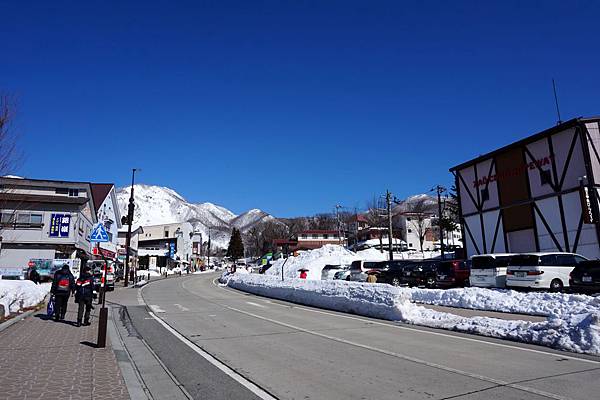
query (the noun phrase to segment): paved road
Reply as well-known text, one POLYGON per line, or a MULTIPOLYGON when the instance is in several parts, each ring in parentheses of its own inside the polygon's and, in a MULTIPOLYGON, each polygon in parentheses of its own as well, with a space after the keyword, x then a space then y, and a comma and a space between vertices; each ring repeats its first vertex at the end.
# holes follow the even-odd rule
MULTIPOLYGON (((600 370, 600 359, 553 351, 547 348, 410 326, 301 306, 251 295, 213 285, 214 275, 198 275, 191 277, 160 281, 145 287, 141 294, 155 314, 196 345, 279 399, 526 399, 596 399, 600 370)), ((211 365, 189 356, 190 347, 173 345, 174 337, 157 328, 158 322, 135 308, 133 314, 134 324, 143 336, 153 337, 148 341, 165 364, 194 398, 222 398, 198 391, 207 374, 232 399, 254 398, 252 394, 235 381, 219 375, 211 365)))

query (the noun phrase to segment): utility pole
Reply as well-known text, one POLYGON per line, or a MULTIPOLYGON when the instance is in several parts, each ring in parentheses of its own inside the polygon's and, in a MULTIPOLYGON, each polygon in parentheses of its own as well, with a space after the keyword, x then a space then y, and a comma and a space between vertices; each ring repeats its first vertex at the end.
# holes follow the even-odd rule
POLYGON ((388 229, 389 251, 389 260, 393 262, 393 238, 392 215, 392 193, 389 192, 389 190, 386 190, 387 215, 388 217, 388 229))
POLYGON ((341 228, 341 224, 339 216, 339 209, 343 207, 342 206, 338 204, 335 205, 336 215, 338 235, 338 244, 342 245, 341 228))
POLYGON ((207 252, 208 252, 207 261, 207 268, 210 268, 210 256, 211 238, 211 227, 209 227, 208 243, 208 247, 207 252))
POLYGON ((124 287, 128 287, 130 269, 129 262, 129 258, 131 239, 131 232, 135 205, 134 204, 134 187, 135 171, 141 171, 141 169, 132 168, 132 177, 130 195, 128 207, 128 211, 127 218, 128 228, 126 238, 126 254, 124 280, 124 287))
POLYGON ((442 261, 444 258, 445 251, 444 246, 444 242, 442 224, 442 212, 441 197, 441 193, 447 190, 443 187, 439 185, 437 185, 435 189, 437 193, 438 213, 438 224, 440 240, 441 256, 442 261))

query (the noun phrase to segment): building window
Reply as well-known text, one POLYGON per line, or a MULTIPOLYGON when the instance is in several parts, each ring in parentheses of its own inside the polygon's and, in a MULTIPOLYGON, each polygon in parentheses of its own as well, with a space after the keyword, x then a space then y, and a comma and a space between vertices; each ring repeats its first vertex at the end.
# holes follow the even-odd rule
POLYGON ((412 248, 413 247, 413 243, 409 243, 408 246, 412 248))
POLYGON ((542 186, 546 185, 550 185, 552 180, 551 179, 551 175, 550 170, 540 170, 540 181, 542 186))
POLYGON ((328 237, 329 239, 328 234, 324 234, 323 237, 323 239, 328 239, 328 237))
POLYGON ((302 234, 301 237, 303 239, 307 239, 307 234, 302 234))
POLYGON ((56 188, 55 191, 56 194, 61 194, 68 195, 69 193, 69 189, 67 188, 56 188))
POLYGON ((21 212, 17 214, 13 213, 2 213, 0 220, 3 226, 5 227, 9 226, 13 228, 41 228, 42 224, 43 214, 21 213, 21 212))
POLYGON ((318 235, 316 234, 312 234, 312 239, 318 239, 318 235))
POLYGON ((481 201, 483 202, 489 200, 489 189, 487 188, 482 188, 481 191, 481 201))
POLYGON ((164 237, 167 238, 169 237, 169 232, 170 231, 166 230, 164 232, 164 237))
POLYGON ((68 195, 71 197, 78 197, 79 195, 79 190, 77 189, 69 189, 68 191, 68 195))
POLYGON ((408 233, 412 233, 412 229, 408 229, 408 231, 407 229, 408 233))

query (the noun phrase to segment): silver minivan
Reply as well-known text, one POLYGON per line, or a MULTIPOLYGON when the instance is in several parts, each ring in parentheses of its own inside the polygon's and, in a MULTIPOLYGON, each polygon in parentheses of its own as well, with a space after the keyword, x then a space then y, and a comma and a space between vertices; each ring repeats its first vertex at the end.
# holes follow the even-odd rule
POLYGON ((511 258, 517 254, 511 253, 497 253, 495 254, 489 254, 475 255, 471 257, 471 268, 469 282, 472 287, 498 288, 506 288, 507 267, 511 258))

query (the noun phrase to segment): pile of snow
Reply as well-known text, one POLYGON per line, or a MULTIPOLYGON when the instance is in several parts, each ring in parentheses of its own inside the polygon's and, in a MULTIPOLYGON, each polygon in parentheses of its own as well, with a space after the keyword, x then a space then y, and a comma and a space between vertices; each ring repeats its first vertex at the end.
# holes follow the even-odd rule
POLYGON ((399 288, 383 284, 370 284, 354 282, 289 279, 282 281, 275 276, 269 276, 253 274, 229 274, 221 278, 229 287, 260 295, 333 310, 436 328, 446 329, 547 346, 568 351, 600 355, 600 313, 596 312, 574 314, 560 318, 551 318, 543 322, 508 320, 484 317, 474 317, 468 318, 425 308, 411 302, 410 293, 399 288))
POLYGON ((2 305, 4 309, 4 317, 6 317, 12 312, 17 312, 24 308, 31 307, 41 303, 50 290, 51 284, 47 283, 37 285, 31 281, 25 280, 0 280, 0 305, 2 305))
POLYGON ((161 275, 158 271, 154 270, 137 270, 136 274, 139 276, 147 277, 149 273, 150 277, 160 277, 161 275))
POLYGON ((478 288, 472 287, 470 288, 460 288, 444 290, 436 289, 400 288, 398 289, 414 302, 436 305, 482 310, 527 314, 561 318, 573 314, 596 313, 600 314, 600 297, 595 297, 577 294, 537 292, 519 292, 512 290, 478 288))
POLYGON ((369 248, 356 252, 355 254, 357 258, 355 259, 361 259, 367 261, 384 261, 388 260, 388 252, 382 252, 374 248, 369 248))
POLYGON ((353 260, 361 259, 356 254, 339 245, 328 244, 318 249, 301 253, 296 257, 291 256, 286 259, 281 258, 274 262, 272 266, 266 271, 266 275, 273 275, 281 277, 282 265, 284 269, 284 276, 288 278, 294 278, 299 276, 298 270, 302 268, 307 269, 307 279, 314 280, 320 280, 322 270, 325 265, 349 265, 353 260))

